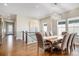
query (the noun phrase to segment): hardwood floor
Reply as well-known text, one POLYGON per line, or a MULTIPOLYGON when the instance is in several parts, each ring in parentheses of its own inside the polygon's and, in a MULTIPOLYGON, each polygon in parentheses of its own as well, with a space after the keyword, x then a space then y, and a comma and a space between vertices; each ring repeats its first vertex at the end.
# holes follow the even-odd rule
MULTIPOLYGON (((14 39, 10 37, 12 36, 8 37, 8 39, 5 39, 3 42, 2 46, 0 48, 0 56, 39 56, 37 55, 42 56, 67 56, 67 54, 55 53, 51 52, 53 53, 47 52, 43 52, 40 48, 40 53, 38 55, 37 48, 37 44, 36 43, 30 44, 27 45, 24 41, 23 43, 23 40, 12 40, 14 39), (10 41, 9 42, 9 40, 10 40, 10 41)), ((70 55, 79 55, 79 52, 76 48, 77 54, 74 54, 74 53, 70 55)), ((79 47, 78 48, 79 50, 79 47)), ((75 51, 74 50, 74 52, 75 52, 75 51)))

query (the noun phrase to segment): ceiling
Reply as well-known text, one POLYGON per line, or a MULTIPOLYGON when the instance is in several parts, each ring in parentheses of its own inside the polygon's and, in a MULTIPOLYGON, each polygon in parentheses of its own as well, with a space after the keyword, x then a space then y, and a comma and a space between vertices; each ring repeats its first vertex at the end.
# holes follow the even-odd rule
POLYGON ((39 19, 46 16, 47 15, 51 14, 52 13, 61 13, 74 9, 79 7, 79 4, 77 3, 57 3, 56 5, 53 3, 7 3, 7 5, 4 5, 4 3, 0 3, 0 14, 10 14, 23 15, 24 16, 38 18, 39 19))

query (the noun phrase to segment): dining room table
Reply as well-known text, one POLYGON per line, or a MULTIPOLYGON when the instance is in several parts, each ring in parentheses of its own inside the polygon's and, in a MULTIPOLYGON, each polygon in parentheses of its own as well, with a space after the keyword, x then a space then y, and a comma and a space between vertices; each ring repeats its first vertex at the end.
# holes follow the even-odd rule
POLYGON ((62 37, 64 36, 59 35, 61 36, 57 35, 59 36, 56 35, 52 36, 44 36, 43 38, 45 42, 47 40, 53 43, 58 41, 64 38, 62 37))

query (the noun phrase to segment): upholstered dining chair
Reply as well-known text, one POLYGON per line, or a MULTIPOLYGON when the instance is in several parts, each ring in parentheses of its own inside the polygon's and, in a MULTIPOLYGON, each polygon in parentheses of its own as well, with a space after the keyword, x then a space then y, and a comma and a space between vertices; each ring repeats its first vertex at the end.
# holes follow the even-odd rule
POLYGON ((74 34, 69 34, 71 35, 67 43, 67 53, 70 54, 70 50, 71 42, 73 38, 74 34))
POLYGON ((62 32, 62 35, 64 35, 68 32, 62 32))
POLYGON ((45 32, 45 36, 49 36, 49 33, 47 32, 45 32))
POLYGON ((73 50, 74 46, 74 42, 76 35, 76 33, 72 33, 70 39, 68 41, 67 48, 68 46, 67 51, 68 49, 68 54, 72 54, 71 53, 73 50))
MULTIPOLYGON (((67 52, 67 43, 71 36, 71 34, 67 33, 66 33, 63 38, 61 43, 57 42, 59 43, 53 47, 56 47, 52 50, 55 51, 53 50, 57 49, 61 52, 64 53, 62 52, 67 52)), ((52 46, 53 46, 53 45, 52 44, 52 46)))
POLYGON ((45 43, 47 42, 44 42, 42 35, 40 32, 36 32, 37 44, 37 53, 39 54, 40 49, 39 51, 40 48, 43 49, 44 52, 46 49, 51 49, 52 44, 49 42, 45 43))
POLYGON ((71 42, 70 50, 71 48, 72 52, 74 48, 75 50, 75 41, 77 34, 78 33, 74 33, 74 36, 71 42))
POLYGON ((51 32, 49 32, 49 36, 53 36, 53 33, 51 32))

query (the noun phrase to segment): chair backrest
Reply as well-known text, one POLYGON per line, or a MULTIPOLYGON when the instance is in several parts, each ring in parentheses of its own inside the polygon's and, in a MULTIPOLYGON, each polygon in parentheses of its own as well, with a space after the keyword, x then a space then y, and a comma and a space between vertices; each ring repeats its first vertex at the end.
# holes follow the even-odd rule
POLYGON ((76 33, 72 33, 70 39, 68 41, 67 46, 67 50, 69 54, 71 53, 71 49, 73 44, 74 38, 75 40, 76 33))
POLYGON ((36 35, 38 47, 43 48, 43 38, 41 33, 40 32, 36 32, 36 35))
POLYGON ((46 32, 45 31, 45 36, 48 36, 46 32))
POLYGON ((67 50, 69 54, 70 52, 70 50, 71 42, 73 38, 74 34, 70 34, 70 36, 67 43, 67 50))
POLYGON ((62 32, 62 35, 64 35, 68 32, 62 32))
POLYGON ((71 39, 71 44, 70 49, 73 49, 73 45, 75 38, 77 34, 78 33, 74 33, 73 36, 72 41, 71 39))
POLYGON ((49 36, 51 36, 51 33, 49 31, 49 36))
POLYGON ((49 36, 53 36, 53 33, 51 32, 49 32, 49 36))
POLYGON ((45 36, 49 36, 49 33, 47 32, 45 32, 45 36))
POLYGON ((63 38, 62 45, 61 44, 61 49, 64 50, 67 48, 67 43, 70 36, 70 34, 68 33, 66 33, 63 38))

